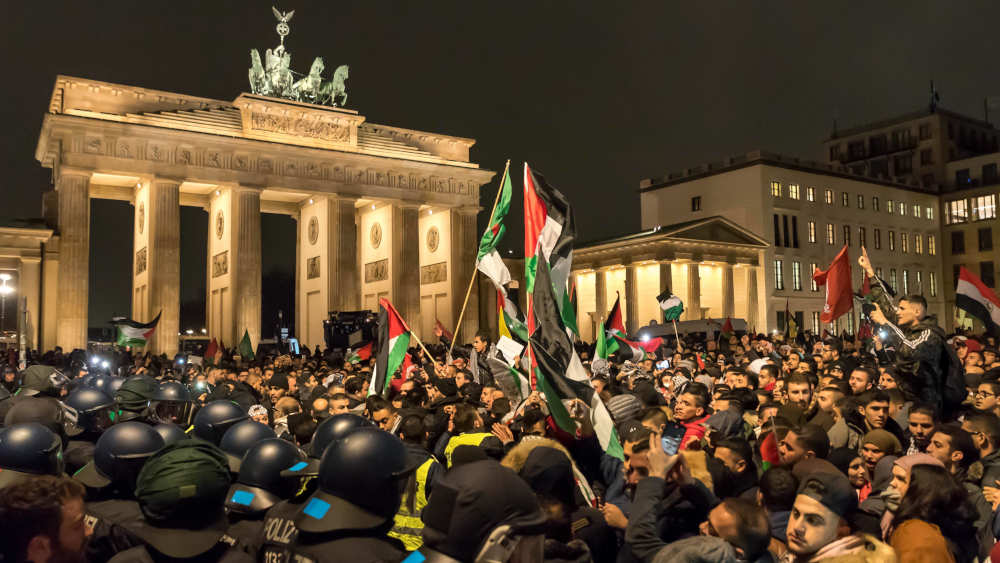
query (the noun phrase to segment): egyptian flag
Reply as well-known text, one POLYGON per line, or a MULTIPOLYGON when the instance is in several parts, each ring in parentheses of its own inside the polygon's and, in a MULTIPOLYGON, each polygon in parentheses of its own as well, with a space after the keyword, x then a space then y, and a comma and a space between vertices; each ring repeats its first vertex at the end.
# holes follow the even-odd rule
POLYGON ((536 173, 525 162, 524 171, 525 264, 525 276, 528 295, 528 331, 533 331, 532 298, 538 265, 543 258, 549 263, 551 270, 550 280, 552 281, 563 324, 574 333, 578 334, 575 311, 568 290, 568 282, 572 260, 572 253, 575 237, 575 226, 571 207, 567 198, 558 190, 547 184, 543 176, 536 173))
POLYGON ((150 323, 140 323, 131 319, 116 319, 111 322, 117 327, 117 344, 120 346, 145 347, 150 339, 157 326, 161 316, 161 311, 150 323))
POLYGON ((386 395, 393 375, 403 364, 410 341, 410 330, 405 322, 387 299, 381 297, 378 324, 378 350, 376 360, 376 365, 369 388, 368 395, 386 395))
POLYGON ((623 449, 609 413, 591 384, 588 372, 584 368, 562 321, 558 298, 553 287, 547 262, 541 259, 537 265, 533 312, 536 328, 531 335, 530 343, 535 359, 533 367, 538 387, 544 396, 553 420, 561 430, 575 435, 577 428, 567 409, 567 403, 574 399, 579 399, 589 406, 591 422, 604 453, 623 460, 623 449))
POLYGON ((351 351, 348 355, 347 362, 350 363, 360 363, 369 360, 372 355, 373 342, 369 342, 364 345, 351 351))
POLYGON ((961 267, 956 288, 956 306, 982 322, 990 334, 995 335, 1000 334, 1000 301, 994 291, 984 284, 981 279, 968 271, 965 267, 961 267))

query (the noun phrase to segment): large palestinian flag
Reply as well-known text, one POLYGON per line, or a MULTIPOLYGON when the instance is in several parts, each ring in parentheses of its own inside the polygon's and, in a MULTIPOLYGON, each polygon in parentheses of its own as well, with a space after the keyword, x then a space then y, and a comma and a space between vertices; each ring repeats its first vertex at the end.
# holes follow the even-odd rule
POLYGON ((543 259, 550 263, 551 277, 562 321, 568 330, 578 334, 576 316, 568 290, 568 282, 572 259, 572 253, 575 236, 575 226, 571 207, 567 198, 558 190, 547 184, 543 176, 536 173, 525 163, 524 172, 525 262, 525 276, 528 295, 528 330, 533 330, 531 296, 535 289, 535 280, 539 261, 543 259))
POLYGON ((961 267, 956 288, 956 306, 984 323, 990 334, 996 335, 1000 334, 1000 301, 994 291, 984 284, 981 279, 968 271, 965 267, 961 267))
POLYGON ((574 399, 579 399, 589 406, 591 422, 601 447, 609 455, 623 460, 623 449, 610 415, 591 383, 587 372, 580 360, 562 322, 559 306, 547 262, 541 259, 537 265, 534 310, 536 328, 530 340, 535 359, 534 369, 538 387, 542 392, 548 405, 550 414, 558 426, 566 432, 575 433, 577 428, 567 409, 567 403, 574 399))
POLYGON ((477 256, 477 269, 491 279, 498 289, 502 289, 504 285, 511 281, 510 273, 497 248, 505 233, 506 228, 503 221, 509 211, 512 197, 512 187, 507 167, 505 169, 496 203, 488 225, 481 239, 477 256))
POLYGON ((376 367, 369 388, 368 395, 386 395, 392 378, 395 373, 403 364, 410 341, 410 330, 405 322, 387 299, 381 297, 378 324, 378 350, 376 358, 376 367))
POLYGON ((129 319, 116 319, 111 323, 117 327, 117 344, 120 346, 145 347, 148 343, 160 320, 161 312, 149 323, 142 323, 129 319))

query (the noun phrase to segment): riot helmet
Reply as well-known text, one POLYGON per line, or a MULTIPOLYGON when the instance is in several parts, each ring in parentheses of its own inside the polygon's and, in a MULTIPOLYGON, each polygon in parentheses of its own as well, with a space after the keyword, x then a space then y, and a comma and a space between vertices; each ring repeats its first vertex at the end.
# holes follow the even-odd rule
POLYGON ((24 481, 38 475, 62 475, 64 468, 61 440, 59 436, 43 425, 35 422, 13 424, 0 431, 0 488, 24 481))
MULTIPOLYGON (((233 425, 227 430, 220 441, 219 446, 226 454, 231 472, 236 473, 241 470, 241 463, 246 452, 259 441, 270 438, 276 438, 277 434, 272 428, 264 424, 250 420, 244 420, 233 425)), ((281 469, 292 466, 290 465, 281 469)))
POLYGON ((190 424, 194 403, 190 393, 184 385, 176 381, 164 381, 159 384, 150 401, 150 418, 156 422, 168 422, 184 427, 190 424))
POLYGON ((208 403, 200 409, 194 417, 193 424, 193 434, 197 437, 207 441, 217 446, 225 433, 229 428, 240 421, 248 419, 249 415, 236 403, 226 400, 217 400, 208 403))
POLYGON ((188 436, 182 428, 174 424, 168 423, 162 423, 154 426, 154 430, 163 438, 166 445, 172 444, 178 441, 188 439, 188 436))
POLYGON ((148 418, 149 403, 157 389, 158 385, 154 378, 144 375, 138 375, 127 378, 114 395, 119 421, 125 421, 148 418))
POLYGON ((74 478, 88 486, 95 488, 102 488, 113 483, 130 492, 134 488, 136 479, 146 460, 165 445, 164 440, 154 428, 141 422, 125 422, 116 425, 104 432, 96 442, 93 460, 75 474, 74 478))
POLYGON ((62 390, 67 384, 69 380, 59 371, 55 367, 37 364, 25 369, 22 375, 22 380, 21 387, 17 394, 21 396, 32 396, 41 395, 55 397, 60 397, 62 390))
MULTIPOLYGON (((278 438, 266 438, 255 443, 246 453, 236 481, 230 489, 227 497, 226 506, 230 511, 245 514, 261 514, 280 501, 292 497, 299 486, 298 479, 282 476, 282 471, 298 464, 304 463, 304 453, 292 443, 278 438)), ((229 431, 234 430, 245 423, 241 423, 229 431)))
POLYGON ((356 428, 363 427, 375 427, 371 421, 358 415, 350 413, 343 413, 328 418, 319 424, 314 434, 309 447, 309 458, 305 464, 288 469, 286 473, 301 477, 315 476, 319 474, 320 460, 328 446, 335 441, 340 439, 356 428))
POLYGON ((74 435, 75 431, 100 432, 114 424, 114 401, 110 396, 98 389, 83 387, 72 392, 64 399, 64 404, 75 411, 76 421, 69 433, 74 435))

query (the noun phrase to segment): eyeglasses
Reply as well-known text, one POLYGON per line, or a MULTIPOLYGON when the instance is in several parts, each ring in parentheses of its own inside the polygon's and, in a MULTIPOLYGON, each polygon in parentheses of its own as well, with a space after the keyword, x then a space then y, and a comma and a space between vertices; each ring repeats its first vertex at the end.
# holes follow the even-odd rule
POLYGON ((980 398, 993 397, 998 396, 994 393, 992 393, 987 391, 977 390, 974 395, 976 398, 980 398))

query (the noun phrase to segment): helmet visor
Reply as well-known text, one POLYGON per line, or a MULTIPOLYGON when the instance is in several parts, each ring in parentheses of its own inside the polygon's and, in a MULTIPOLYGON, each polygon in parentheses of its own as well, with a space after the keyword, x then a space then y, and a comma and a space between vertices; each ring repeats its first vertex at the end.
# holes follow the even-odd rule
POLYGON ((152 411, 152 418, 156 421, 162 423, 171 423, 182 427, 187 427, 190 423, 192 408, 191 402, 171 401, 159 401, 151 403, 152 411))

